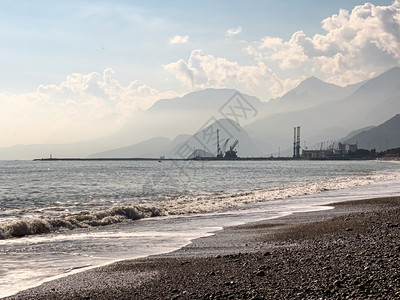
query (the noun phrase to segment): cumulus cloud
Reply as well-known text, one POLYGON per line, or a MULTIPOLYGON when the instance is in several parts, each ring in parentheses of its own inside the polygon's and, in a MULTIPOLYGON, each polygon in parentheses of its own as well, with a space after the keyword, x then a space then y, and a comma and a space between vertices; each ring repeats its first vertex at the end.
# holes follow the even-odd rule
POLYGON ((253 65, 241 65, 235 61, 231 61, 222 57, 216 57, 206 53, 200 49, 193 50, 187 62, 182 59, 164 66, 165 70, 174 74, 179 81, 193 90, 197 90, 207 88, 234 88, 250 92, 252 89, 268 82, 270 91, 275 97, 295 86, 291 80, 281 80, 271 69, 266 66, 264 62, 260 61, 253 65))
POLYGON ((170 39, 170 44, 184 44, 188 43, 189 37, 188 35, 183 36, 177 35, 175 36, 174 37, 170 39))
POLYGON ((361 81, 376 75, 400 63, 400 1, 395 1, 392 5, 384 6, 376 6, 370 3, 357 6, 350 12, 342 9, 336 14, 322 21, 322 27, 326 33, 307 36, 302 30, 293 34, 290 40, 286 41, 275 37, 266 37, 256 42, 250 43, 246 48, 246 52, 267 64, 278 63, 281 70, 290 70, 301 68, 303 73, 315 74, 333 83, 344 85, 361 81))
POLYGON ((86 74, 75 73, 68 75, 64 81, 58 84, 42 85, 34 92, 16 95, 8 95, 0 94, 0 112, 8 112, 2 118, 2 127, 11 128, 9 132, 15 132, 15 139, 11 135, 9 140, 13 140, 10 144, 17 143, 21 141, 27 142, 31 140, 30 136, 37 138, 40 134, 43 138, 50 136, 58 130, 69 128, 70 136, 62 138, 67 141, 77 140, 80 138, 92 138, 115 132, 131 117, 134 112, 149 108, 156 101, 163 98, 170 98, 180 95, 174 92, 160 92, 138 80, 132 81, 126 86, 122 85, 115 77, 115 72, 110 68, 106 68, 101 75, 96 72, 86 74), (82 131, 86 130, 88 136, 82 137, 82 131), (35 133, 26 134, 31 128, 35 133))
POLYGON ((236 27, 238 28, 233 28, 229 29, 225 32, 226 36, 234 36, 240 34, 242 31, 242 27, 240 26, 236 27))
POLYGON ((234 82, 243 83, 249 86, 257 84, 259 79, 263 77, 267 71, 265 65, 261 64, 256 66, 240 66, 239 63, 230 61, 225 58, 217 57, 205 53, 200 49, 193 50, 187 63, 182 59, 172 63, 164 65, 164 69, 175 74, 177 79, 187 86, 194 90, 212 87, 219 88, 228 86, 230 82, 234 82))
MULTIPOLYGON (((115 77, 115 72, 110 68, 106 68, 101 75, 96 72, 85 74, 74 73, 66 77, 66 80, 57 85, 43 85, 39 86, 36 92, 31 94, 32 98, 39 102, 66 108, 74 107, 74 116, 79 117, 76 113, 78 110, 88 118, 103 118, 113 114, 121 118, 131 114, 133 111, 145 109, 151 106, 154 102, 160 98, 175 95, 173 92, 168 92, 162 93, 138 80, 132 81, 126 86, 121 85, 115 77)), ((68 112, 67 108, 64 112, 68 112)))
MULTIPOLYGON (((249 42, 242 41, 241 45, 246 44, 244 51, 254 59, 253 65, 245 65, 220 57, 205 53, 201 50, 193 50, 187 62, 183 59, 164 65, 164 69, 174 74, 179 81, 193 90, 211 87, 219 88, 224 87, 236 88, 253 93, 262 86, 264 90, 268 90, 269 94, 264 97, 258 93, 257 96, 264 98, 280 96, 292 88, 307 76, 316 76, 326 81, 340 85, 346 85, 366 80, 400 64, 400 1, 395 0, 390 6, 376 6, 370 3, 357 6, 351 11, 341 9, 338 13, 326 18, 320 23, 324 33, 310 36, 301 30, 294 33, 288 41, 278 37, 265 37, 257 41, 249 42)), ((241 32, 241 27, 226 30, 226 36, 232 36, 241 32)))

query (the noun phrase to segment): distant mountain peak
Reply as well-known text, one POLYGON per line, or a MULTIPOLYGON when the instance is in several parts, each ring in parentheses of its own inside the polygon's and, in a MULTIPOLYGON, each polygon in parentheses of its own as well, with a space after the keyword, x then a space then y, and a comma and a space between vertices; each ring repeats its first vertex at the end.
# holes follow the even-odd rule
POLYGON ((345 89, 341 87, 324 81, 314 76, 312 76, 304 80, 295 88, 291 90, 281 97, 276 99, 282 104, 289 105, 293 108, 304 108, 314 106, 320 104, 324 102, 335 100, 342 99, 350 93, 352 92, 345 89))
POLYGON ((308 83, 312 83, 316 82, 320 83, 321 82, 325 82, 315 76, 310 76, 312 77, 309 77, 302 81, 300 84, 308 83))
POLYGON ((322 80, 314 76, 312 76, 302 81, 298 86, 298 88, 303 87, 303 88, 305 87, 311 89, 325 87, 329 87, 340 88, 340 87, 334 84, 329 83, 322 80))

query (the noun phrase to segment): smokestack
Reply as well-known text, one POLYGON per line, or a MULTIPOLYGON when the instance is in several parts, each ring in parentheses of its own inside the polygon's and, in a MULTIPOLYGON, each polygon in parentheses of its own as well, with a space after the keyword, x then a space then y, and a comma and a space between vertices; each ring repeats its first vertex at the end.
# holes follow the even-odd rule
POLYGON ((298 126, 297 129, 297 133, 296 148, 296 157, 299 158, 300 158, 300 146, 301 148, 300 143, 300 126, 298 126))
POLYGON ((301 142, 300 141, 300 126, 298 126, 297 129, 297 143, 301 142))
POLYGON ((294 133, 293 150, 293 158, 300 158, 300 126, 296 127, 298 128, 294 127, 294 133))
POLYGON ((218 156, 220 151, 219 136, 219 129, 217 129, 217 156, 218 156))
POLYGON ((296 127, 294 127, 294 133, 293 148, 293 158, 297 157, 296 156, 296 127))

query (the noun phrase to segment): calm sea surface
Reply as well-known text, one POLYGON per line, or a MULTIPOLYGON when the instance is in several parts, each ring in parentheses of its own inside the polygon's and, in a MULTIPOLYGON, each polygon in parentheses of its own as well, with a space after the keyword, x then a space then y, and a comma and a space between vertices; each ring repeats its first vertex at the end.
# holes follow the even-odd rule
POLYGON ((83 269, 123 259, 134 258, 171 251, 187 244, 191 239, 206 235, 222 227, 275 217, 297 211, 305 211, 321 209, 318 205, 339 201, 386 195, 398 195, 400 191, 400 163, 365 161, 212 161, 201 162, 169 161, 0 161, 0 297, 12 294, 57 276, 64 276, 83 269))

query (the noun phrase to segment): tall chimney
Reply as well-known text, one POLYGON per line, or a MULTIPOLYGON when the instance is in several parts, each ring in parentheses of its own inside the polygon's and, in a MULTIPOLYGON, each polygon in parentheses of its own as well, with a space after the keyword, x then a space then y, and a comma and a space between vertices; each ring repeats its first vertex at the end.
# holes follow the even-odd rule
POLYGON ((293 149, 293 158, 296 158, 296 140, 297 142, 296 137, 296 127, 294 127, 294 134, 293 149))
POLYGON ((293 150, 293 158, 300 158, 300 126, 296 126, 298 127, 294 127, 294 133, 293 150))
POLYGON ((296 154, 297 158, 300 158, 300 126, 298 126, 297 129, 297 135, 296 150, 296 154))

